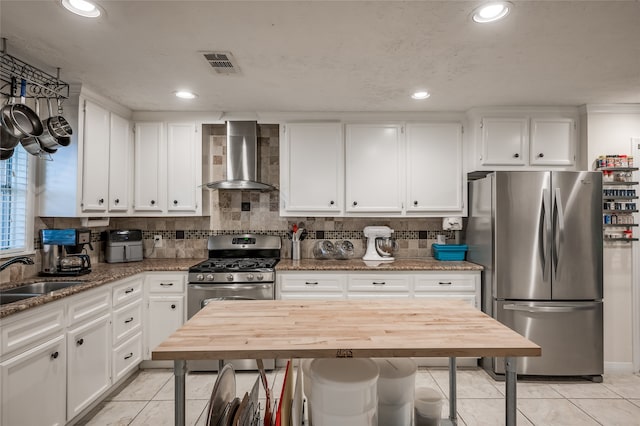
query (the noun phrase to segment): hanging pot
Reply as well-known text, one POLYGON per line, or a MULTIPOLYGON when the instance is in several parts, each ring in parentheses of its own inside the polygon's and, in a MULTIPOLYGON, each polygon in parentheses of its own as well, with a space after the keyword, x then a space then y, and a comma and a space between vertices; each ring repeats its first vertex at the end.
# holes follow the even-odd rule
POLYGON ((5 105, 0 112, 2 115, 3 125, 10 129, 13 136, 21 139, 27 137, 34 136, 36 137, 43 133, 43 127, 39 117, 32 109, 25 104, 26 88, 26 80, 21 79, 21 104, 12 103, 5 105))
POLYGON ((51 99, 47 98, 48 114, 49 119, 43 120, 43 133, 37 138, 43 150, 47 152, 52 153, 56 152, 58 147, 61 146, 57 137, 52 133, 50 128, 48 124, 52 118, 52 112, 50 100, 51 99))
POLYGON ((13 154, 14 153, 14 149, 6 149, 2 148, 4 149, 0 149, 0 160, 6 160, 10 158, 13 154))
POLYGON ((61 100, 57 98, 58 115, 52 116, 50 108, 49 111, 49 118, 47 119, 46 126, 48 127, 49 131, 57 140, 58 144, 64 146, 68 146, 71 141, 72 129, 70 125, 66 119, 62 115, 62 111, 61 100))

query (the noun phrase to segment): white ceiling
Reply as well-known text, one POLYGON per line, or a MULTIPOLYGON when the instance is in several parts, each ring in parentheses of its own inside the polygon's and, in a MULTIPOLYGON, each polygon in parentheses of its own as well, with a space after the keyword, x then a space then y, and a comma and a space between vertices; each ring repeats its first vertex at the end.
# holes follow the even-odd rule
POLYGON ((640 1, 515 1, 512 13, 502 22, 480 25, 471 22, 469 14, 480 1, 194 1, 140 1, 98 0, 107 16, 93 21, 67 13, 56 1, 0 0, 0 34, 7 39, 7 53, 55 74, 55 67, 62 67, 61 76, 66 82, 82 84, 134 110, 163 110, 249 112, 316 111, 463 111, 473 106, 562 105, 640 103, 640 1), (241 69, 240 75, 217 75, 201 55, 204 51, 231 50, 241 69), (186 87, 200 94, 194 102, 176 99, 172 92, 186 87), (429 100, 415 101, 408 96, 415 90, 425 88, 433 94, 429 100))

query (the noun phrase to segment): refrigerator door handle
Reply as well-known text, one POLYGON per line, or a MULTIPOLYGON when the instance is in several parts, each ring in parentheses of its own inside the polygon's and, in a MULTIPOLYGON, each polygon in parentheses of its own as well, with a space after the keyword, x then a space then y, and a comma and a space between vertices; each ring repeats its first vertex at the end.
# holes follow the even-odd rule
POLYGON ((555 188, 554 195, 554 206, 556 221, 556 228, 554 231, 553 243, 554 245, 554 272, 557 272, 557 268, 560 261, 560 244, 564 238, 564 234, 565 226, 563 209, 562 204, 562 199, 561 195, 560 188, 555 188))
POLYGON ((571 305, 549 306, 536 306, 513 304, 506 304, 502 307, 506 310, 518 311, 522 311, 534 313, 565 313, 579 311, 583 311, 592 310, 596 309, 596 305, 592 304, 584 305, 571 305))
POLYGON ((549 276, 550 270, 548 261, 551 257, 550 248, 549 241, 552 232, 551 219, 550 220, 551 212, 549 207, 550 193, 549 189, 543 189, 542 208, 542 217, 541 232, 542 236, 539 241, 542 264, 543 278, 546 282, 550 280, 549 276))

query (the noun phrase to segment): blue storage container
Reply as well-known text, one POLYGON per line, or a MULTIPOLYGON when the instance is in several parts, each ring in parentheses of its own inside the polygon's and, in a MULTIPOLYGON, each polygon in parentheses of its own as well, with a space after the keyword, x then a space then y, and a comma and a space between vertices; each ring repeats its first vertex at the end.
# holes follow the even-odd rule
POLYGON ((450 244, 446 245, 436 244, 432 245, 433 256, 435 259, 443 261, 462 261, 465 259, 466 251, 468 250, 468 246, 465 244, 450 244))

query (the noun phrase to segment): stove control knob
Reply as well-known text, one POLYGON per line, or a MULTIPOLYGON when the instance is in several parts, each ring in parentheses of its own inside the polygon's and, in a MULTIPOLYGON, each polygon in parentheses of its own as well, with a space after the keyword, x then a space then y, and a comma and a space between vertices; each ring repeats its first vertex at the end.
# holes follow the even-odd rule
POLYGON ((202 274, 197 274, 196 279, 199 281, 203 281, 204 279, 204 275, 202 274))
POLYGON ((247 280, 252 281, 254 279, 254 275, 253 274, 249 274, 246 276, 247 280))
POLYGON ((256 278, 260 281, 264 279, 263 275, 262 274, 258 274, 256 278))
POLYGON ((229 281, 233 281, 234 278, 232 274, 228 274, 227 276, 226 274, 226 279, 229 281))
POLYGON ((206 278, 208 282, 209 281, 213 281, 214 279, 214 275, 212 274, 207 274, 206 278))

